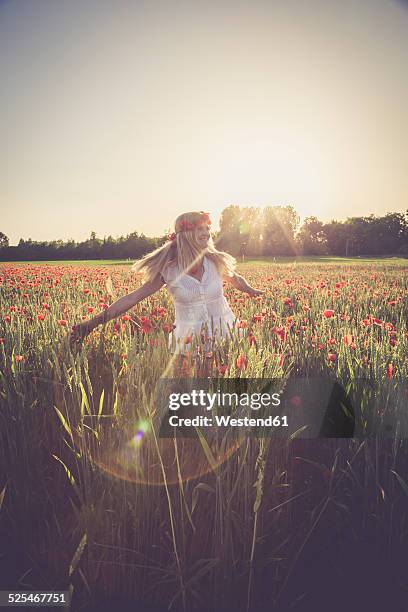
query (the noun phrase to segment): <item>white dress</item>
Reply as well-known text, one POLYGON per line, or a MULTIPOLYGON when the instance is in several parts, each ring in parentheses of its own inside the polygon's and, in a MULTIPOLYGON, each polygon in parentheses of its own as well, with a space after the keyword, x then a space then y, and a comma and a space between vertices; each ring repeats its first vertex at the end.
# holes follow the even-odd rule
POLYGON ((222 279, 215 264, 204 255, 203 262, 204 270, 201 282, 187 274, 182 272, 176 263, 169 263, 161 274, 175 303, 175 327, 169 339, 170 347, 175 339, 175 352, 179 353, 190 349, 191 343, 185 340, 190 340, 190 336, 198 336, 201 343, 203 331, 205 335, 205 350, 210 350, 215 337, 228 337, 230 329, 234 328, 238 322, 224 295, 222 279))

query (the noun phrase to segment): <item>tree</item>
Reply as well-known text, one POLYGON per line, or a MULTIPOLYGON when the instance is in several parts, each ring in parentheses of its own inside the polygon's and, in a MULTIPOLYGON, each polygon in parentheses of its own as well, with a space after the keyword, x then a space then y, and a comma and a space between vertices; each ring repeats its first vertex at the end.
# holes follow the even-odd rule
POLYGON ((297 241, 301 250, 301 253, 305 255, 324 255, 328 253, 326 233, 325 235, 323 223, 314 216, 311 216, 306 218, 297 236, 297 241))
POLYGON ((220 234, 217 240, 217 248, 227 251, 234 255, 239 255, 241 248, 240 228, 241 214, 241 210, 239 206, 235 205, 231 205, 222 210, 220 224, 220 234))
POLYGON ((262 223, 263 251, 264 255, 290 255, 296 253, 296 247, 294 235, 296 229, 299 223, 299 217, 293 206, 278 206, 270 207, 263 208, 262 223))
POLYGON ((262 255, 262 213, 259 207, 246 207, 241 209, 239 230, 240 238, 240 254, 244 255, 248 254, 253 255, 262 255))
POLYGON ((393 254, 399 252, 404 243, 406 244, 408 235, 408 217, 406 213, 387 213, 385 216, 377 218, 373 217, 367 237, 367 249, 370 253, 377 254, 393 254))
POLYGON ((329 255, 343 256, 353 254, 350 250, 348 251, 349 240, 348 229, 343 222, 332 220, 332 221, 323 225, 323 231, 325 235, 329 255))
POLYGON ((0 248, 5 248, 9 247, 9 238, 2 232, 0 232, 0 248))

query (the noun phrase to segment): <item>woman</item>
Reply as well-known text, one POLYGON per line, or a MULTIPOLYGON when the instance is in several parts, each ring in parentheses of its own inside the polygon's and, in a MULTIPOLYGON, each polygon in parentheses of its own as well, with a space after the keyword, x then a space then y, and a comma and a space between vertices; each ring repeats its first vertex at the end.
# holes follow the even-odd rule
POLYGON ((192 345, 196 343, 204 344, 205 351, 210 351, 215 339, 227 336, 229 330, 236 326, 237 320, 229 306, 223 293, 223 279, 236 288, 254 297, 265 292, 251 287, 243 277, 235 272, 236 261, 232 256, 216 249, 210 235, 211 222, 208 213, 201 212, 184 213, 176 219, 174 232, 165 244, 135 263, 131 270, 145 273, 145 283, 136 290, 120 298, 108 308, 88 321, 73 326, 71 336, 73 342, 80 341, 98 325, 120 316, 141 301, 166 286, 175 303, 175 325, 170 341, 175 341, 175 354, 183 355, 190 352, 192 345))
MULTIPOLYGON (((145 273, 144 283, 136 290, 120 298, 105 310, 88 321, 73 326, 71 336, 72 342, 80 341, 97 326, 122 315, 142 300, 152 295, 166 285, 175 303, 175 326, 170 340, 174 348, 174 354, 161 376, 165 382, 169 372, 171 379, 189 378, 189 368, 184 368, 185 362, 192 365, 189 356, 194 359, 196 375, 206 377, 211 374, 213 348, 217 341, 229 336, 229 330, 237 325, 238 321, 229 306, 223 292, 223 278, 236 288, 253 296, 265 293, 250 286, 244 278, 235 272, 235 259, 227 253, 218 251, 215 247, 210 235, 211 222, 208 213, 200 212, 183 213, 176 219, 174 232, 166 243, 134 264, 133 271, 145 273), (190 349, 199 348, 196 354, 190 349)), ((208 463, 201 443, 196 439, 190 439, 194 432, 189 427, 186 433, 182 427, 175 432, 161 429, 161 424, 168 422, 163 418, 167 411, 166 403, 157 399, 152 417, 153 429, 161 432, 157 442, 161 461, 152 460, 156 447, 150 437, 142 450, 132 448, 137 454, 137 461, 125 461, 126 465, 138 465, 139 472, 134 478, 157 484, 162 483, 164 465, 167 483, 178 482, 181 474, 185 475, 198 474, 208 463), (178 438, 177 445, 174 439, 177 432, 178 438)), ((220 457, 228 456, 236 447, 235 437, 231 443, 220 457)), ((214 457, 219 455, 218 442, 209 440, 210 447, 214 450, 214 457)), ((160 387, 158 398, 163 396, 164 387, 160 387)), ((192 408, 187 416, 193 416, 192 408)), ((130 451, 126 443, 123 448, 130 451)))

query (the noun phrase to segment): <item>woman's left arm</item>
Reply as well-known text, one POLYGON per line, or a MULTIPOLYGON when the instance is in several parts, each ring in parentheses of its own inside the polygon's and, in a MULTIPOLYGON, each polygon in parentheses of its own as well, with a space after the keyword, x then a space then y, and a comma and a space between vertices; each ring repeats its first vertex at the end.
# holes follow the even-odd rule
POLYGON ((235 288, 250 295, 251 297, 264 294, 265 292, 264 290, 260 290, 256 289, 249 285, 245 278, 237 273, 233 273, 235 274, 231 276, 224 275, 222 279, 229 283, 235 288))

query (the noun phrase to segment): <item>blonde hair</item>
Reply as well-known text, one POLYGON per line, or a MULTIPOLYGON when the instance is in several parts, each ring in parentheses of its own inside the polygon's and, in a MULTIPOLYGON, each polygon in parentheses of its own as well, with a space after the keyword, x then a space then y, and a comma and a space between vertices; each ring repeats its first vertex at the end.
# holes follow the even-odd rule
POLYGON ((234 276, 236 262, 235 258, 225 252, 217 251, 211 236, 205 249, 201 248, 195 239, 195 228, 202 223, 208 222, 208 214, 201 212, 188 212, 180 215, 175 222, 175 234, 172 235, 173 239, 168 241, 163 245, 134 263, 131 271, 144 273, 146 281, 151 281, 169 265, 173 263, 177 264, 183 273, 187 273, 199 262, 200 258, 204 255, 215 264, 220 275, 234 276))

